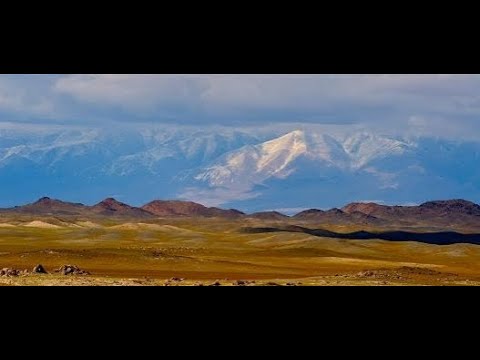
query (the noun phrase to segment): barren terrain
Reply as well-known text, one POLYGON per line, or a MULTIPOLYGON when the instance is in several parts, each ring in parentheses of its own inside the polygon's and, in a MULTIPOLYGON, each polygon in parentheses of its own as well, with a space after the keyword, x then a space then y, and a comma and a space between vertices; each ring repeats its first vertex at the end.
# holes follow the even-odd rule
MULTIPOLYGON (((0 268, 28 270, 18 276, 0 276, 0 285, 198 285, 245 286, 268 285, 474 285, 480 284, 480 246, 472 244, 434 245, 414 241, 358 240, 325 237, 299 232, 278 231, 251 233, 244 228, 274 228, 299 222, 294 220, 269 220, 254 218, 231 219, 181 217, 177 218, 123 219, 99 217, 95 219, 69 216, 42 216, 25 214, 17 216, 2 215, 0 230, 0 268), (63 275, 54 271, 67 264, 73 264, 86 271, 89 275, 63 275), (41 263, 49 274, 31 274, 32 268, 41 263)), ((357 225, 311 224, 307 226, 312 229, 320 228, 337 233, 350 233, 356 231, 387 231, 393 229, 357 225)), ((403 229, 418 232, 441 231, 423 227, 403 229)))

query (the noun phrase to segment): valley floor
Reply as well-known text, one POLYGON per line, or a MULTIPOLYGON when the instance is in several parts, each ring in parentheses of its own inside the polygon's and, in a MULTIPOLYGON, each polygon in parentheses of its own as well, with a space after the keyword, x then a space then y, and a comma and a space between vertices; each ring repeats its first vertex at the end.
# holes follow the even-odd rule
MULTIPOLYGON (((392 242, 380 240, 350 240, 317 237, 302 233, 281 232, 249 234, 239 231, 244 226, 266 226, 258 220, 182 219, 159 219, 146 222, 120 221, 97 219, 62 219, 34 218, 28 219, 2 219, 0 226, 0 269, 7 268, 31 271, 35 265, 42 264, 49 274, 24 274, 13 277, 0 276, 0 285, 118 285, 144 286, 155 285, 180 286, 218 284, 222 286, 243 285, 249 286, 268 285, 305 285, 480 285, 480 246, 471 244, 433 245, 415 242, 392 242), (74 264, 90 273, 90 275, 60 275, 53 271, 66 264, 74 264)), ((338 232, 361 230, 350 226, 324 226, 338 232)))

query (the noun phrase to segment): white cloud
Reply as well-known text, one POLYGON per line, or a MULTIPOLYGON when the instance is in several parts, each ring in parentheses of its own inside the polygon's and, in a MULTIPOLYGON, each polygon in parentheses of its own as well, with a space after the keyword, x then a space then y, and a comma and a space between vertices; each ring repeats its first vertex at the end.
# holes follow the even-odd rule
POLYGON ((59 78, 55 85, 55 90, 72 96, 79 101, 135 109, 151 109, 159 106, 176 105, 188 106, 197 105, 209 111, 244 108, 249 109, 259 108, 273 110, 277 109, 308 110, 335 110, 338 106, 375 107, 388 107, 398 110, 405 106, 413 107, 413 111, 422 109, 430 112, 445 111, 480 111, 480 78, 476 75, 138 75, 104 74, 102 75, 69 75, 59 78))
POLYGON ((61 78, 55 83, 54 91, 72 95, 77 101, 107 106, 115 106, 135 110, 151 111, 159 106, 173 106, 177 105, 188 106, 196 102, 208 85, 200 78, 188 76, 164 75, 152 75, 142 74, 138 75, 120 74, 102 74, 100 75, 68 75, 61 78))
POLYGON ((257 125, 276 124, 282 122, 348 124, 366 124, 392 132, 419 134, 423 133, 454 137, 478 137, 480 133, 480 75, 227 75, 183 75, 102 74, 98 75, 0 75, 0 111, 17 116, 37 118, 47 117, 51 119, 82 122, 104 120, 121 120, 134 123, 143 120, 197 125, 214 124, 230 125, 241 121, 257 125))
POLYGON ((17 114, 41 115, 40 116, 50 115, 54 113, 54 104, 53 100, 50 96, 49 90, 40 84, 34 78, 32 81, 28 81, 27 75, 24 75, 23 79, 15 80, 4 75, 0 77, 0 110, 17 114))

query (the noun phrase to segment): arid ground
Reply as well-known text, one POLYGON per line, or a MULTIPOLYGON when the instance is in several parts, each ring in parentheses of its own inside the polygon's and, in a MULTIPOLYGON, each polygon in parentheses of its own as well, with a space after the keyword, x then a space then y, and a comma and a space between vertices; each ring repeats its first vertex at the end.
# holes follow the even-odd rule
MULTIPOLYGON (((412 241, 396 242, 381 240, 351 240, 321 237, 295 232, 247 233, 241 230, 246 227, 276 227, 280 222, 257 219, 185 218, 164 218, 139 220, 69 217, 31 217, 25 215, 20 218, 3 217, 0 226, 0 268, 27 270, 31 273, 10 277, 0 275, 0 285, 213 285, 305 285, 480 285, 480 246, 472 244, 434 245, 412 241), (74 264, 91 275, 62 275, 53 271, 66 264, 74 264), (32 274, 31 271, 36 264, 42 264, 49 274, 32 274)), ((322 225, 323 229, 343 233, 360 230, 384 231, 389 229, 371 228, 349 225, 322 225)), ((430 230, 422 228, 418 232, 430 230)))

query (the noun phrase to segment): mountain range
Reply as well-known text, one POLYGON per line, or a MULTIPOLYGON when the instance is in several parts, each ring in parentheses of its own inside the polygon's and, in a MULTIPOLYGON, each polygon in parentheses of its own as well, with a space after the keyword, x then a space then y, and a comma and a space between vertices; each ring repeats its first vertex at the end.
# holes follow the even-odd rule
POLYGON ((380 225, 397 225, 456 226, 480 226, 480 205, 462 199, 426 202, 418 206, 389 206, 372 203, 352 203, 345 206, 341 209, 335 208, 329 210, 311 209, 299 212, 291 217, 278 212, 270 211, 247 214, 238 210, 209 207, 190 201, 176 201, 154 200, 140 207, 135 207, 121 202, 112 198, 108 198, 92 206, 68 202, 44 197, 33 203, 17 207, 0 209, 0 215, 25 214, 43 216, 55 216, 110 217, 133 218, 139 219, 144 218, 210 217, 230 219, 256 219, 269 221, 293 223, 335 224, 380 225))
MULTIPOLYGON (((249 212, 277 211, 291 214, 300 209, 337 207, 353 201, 383 204, 419 204, 434 198, 467 198, 480 202, 480 142, 453 141, 441 138, 391 135, 365 129, 341 130, 302 126, 259 128, 208 128, 153 126, 86 128, 81 127, 17 125, 0 124, 0 207, 30 202, 46 193, 75 202, 81 201, 93 205, 98 198, 112 197, 137 205, 146 203, 153 198, 187 199, 213 207, 239 208, 249 212)), ((112 212, 106 204, 97 211, 112 212)))

